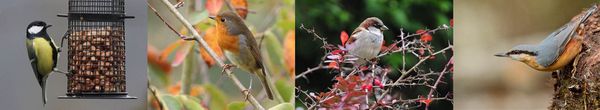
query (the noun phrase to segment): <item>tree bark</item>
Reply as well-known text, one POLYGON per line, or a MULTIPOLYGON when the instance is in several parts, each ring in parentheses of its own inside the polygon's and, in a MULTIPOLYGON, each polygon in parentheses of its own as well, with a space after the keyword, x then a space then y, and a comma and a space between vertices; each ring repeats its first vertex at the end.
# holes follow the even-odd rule
POLYGON ((572 65, 569 65, 559 71, 552 74, 553 79, 557 82, 554 85, 554 96, 552 101, 552 105, 548 109, 561 110, 595 110, 600 109, 600 22, 600 11, 596 11, 583 23, 583 27, 580 26, 581 30, 581 34, 585 35, 583 39, 583 48, 580 54, 575 59, 572 65))

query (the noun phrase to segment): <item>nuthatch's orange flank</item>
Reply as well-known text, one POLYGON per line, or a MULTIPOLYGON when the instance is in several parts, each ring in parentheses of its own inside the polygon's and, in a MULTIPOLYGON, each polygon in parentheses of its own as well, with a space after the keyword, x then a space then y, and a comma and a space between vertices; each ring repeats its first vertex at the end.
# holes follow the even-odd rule
POLYGON ((494 56, 501 57, 509 57, 514 60, 522 62, 537 70, 542 71, 552 71, 560 69, 571 62, 581 51, 582 46, 582 42, 583 36, 575 33, 581 28, 578 28, 587 18, 593 14, 597 9, 596 4, 593 7, 587 10, 585 14, 582 15, 577 18, 572 20, 551 34, 545 39, 540 43, 536 45, 527 44, 521 45, 517 45, 507 52, 498 53, 494 56))

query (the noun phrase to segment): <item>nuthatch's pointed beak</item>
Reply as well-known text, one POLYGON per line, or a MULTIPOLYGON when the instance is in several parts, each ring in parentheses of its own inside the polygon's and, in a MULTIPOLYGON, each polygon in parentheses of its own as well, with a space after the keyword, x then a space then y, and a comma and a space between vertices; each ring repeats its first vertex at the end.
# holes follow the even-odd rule
POLYGON ((508 57, 508 55, 506 53, 502 52, 501 53, 497 53, 493 56, 500 57, 508 57))
POLYGON ((215 16, 209 16, 209 18, 215 20, 215 16))

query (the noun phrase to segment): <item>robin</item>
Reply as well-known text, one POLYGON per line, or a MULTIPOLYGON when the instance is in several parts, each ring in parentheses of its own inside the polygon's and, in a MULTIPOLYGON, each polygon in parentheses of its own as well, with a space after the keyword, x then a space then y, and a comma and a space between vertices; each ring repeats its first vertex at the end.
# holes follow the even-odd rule
POLYGON ((267 75, 264 69, 262 62, 262 58, 259 50, 258 45, 253 35, 246 25, 242 19, 234 13, 230 11, 226 11, 215 16, 211 16, 210 18, 216 21, 216 30, 218 38, 218 46, 222 49, 224 54, 228 60, 236 66, 245 71, 253 74, 257 75, 260 79, 269 99, 273 100, 273 94, 271 90, 270 83, 268 82, 267 75))

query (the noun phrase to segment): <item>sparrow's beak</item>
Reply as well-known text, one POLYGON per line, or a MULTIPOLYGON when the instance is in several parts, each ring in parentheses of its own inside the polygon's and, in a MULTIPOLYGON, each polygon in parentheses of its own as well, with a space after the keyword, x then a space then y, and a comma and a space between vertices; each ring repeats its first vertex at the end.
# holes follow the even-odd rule
POLYGON ((382 30, 388 30, 388 27, 384 25, 379 29, 382 30))
POLYGON ((493 56, 500 57, 508 57, 508 55, 506 53, 502 52, 498 53, 497 53, 493 56))
POLYGON ((54 25, 46 25, 45 28, 47 28, 52 26, 54 25))
POLYGON ((215 20, 215 16, 209 16, 209 18, 215 20))

